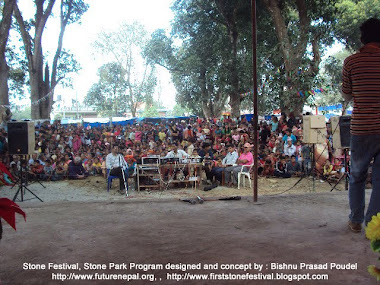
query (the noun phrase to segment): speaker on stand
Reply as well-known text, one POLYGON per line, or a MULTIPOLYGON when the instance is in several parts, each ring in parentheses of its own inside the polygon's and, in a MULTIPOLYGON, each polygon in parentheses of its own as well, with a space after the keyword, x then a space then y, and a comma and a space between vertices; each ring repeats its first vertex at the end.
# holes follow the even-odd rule
MULTIPOLYGON (((9 154, 21 155, 24 156, 24 160, 27 161, 27 155, 34 153, 35 145, 35 127, 34 122, 28 121, 22 121, 18 122, 8 122, 7 126, 8 130, 8 146, 9 154)), ((19 185, 18 189, 13 199, 14 202, 20 192, 21 196, 21 201, 24 201, 24 195, 26 190, 39 200, 43 202, 40 198, 27 187, 28 183, 27 167, 27 163, 25 167, 22 163, 20 169, 20 177, 17 182, 19 185)))
POLYGON ((34 122, 28 121, 22 121, 20 122, 10 122, 7 124, 8 130, 8 143, 9 153, 12 154, 26 155, 34 153, 35 145, 35 129, 34 122))
POLYGON ((315 191, 315 177, 317 169, 316 164, 320 156, 318 157, 316 162, 315 155, 315 144, 323 144, 326 140, 327 131, 326 124, 326 119, 324 115, 304 115, 303 118, 303 142, 312 145, 311 150, 312 151, 311 160, 312 165, 311 167, 311 171, 313 179, 313 191, 315 191))
POLYGON ((349 176, 349 165, 347 155, 347 153, 350 148, 350 128, 351 116, 342 116, 338 117, 331 117, 331 125, 333 134, 333 147, 336 149, 343 149, 344 157, 344 162, 345 172, 343 176, 338 180, 336 184, 330 191, 334 190, 341 180, 345 177, 345 190, 348 190, 349 176))

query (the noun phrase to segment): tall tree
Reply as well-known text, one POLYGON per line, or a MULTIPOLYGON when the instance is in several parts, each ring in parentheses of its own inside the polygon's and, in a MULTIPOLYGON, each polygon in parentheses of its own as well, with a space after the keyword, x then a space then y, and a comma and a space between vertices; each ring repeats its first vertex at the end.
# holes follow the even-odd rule
POLYGON ((9 67, 7 63, 6 56, 6 48, 8 40, 10 27, 11 26, 13 9, 16 2, 16 0, 5 0, 3 4, 2 11, 2 19, 0 23, 0 105, 9 105, 9 93, 8 95, 9 90, 8 85, 9 71, 9 67))
POLYGON ((150 105, 153 103, 153 93, 157 82, 156 78, 154 65, 150 62, 143 58, 142 53, 143 48, 146 44, 147 40, 147 35, 145 29, 141 24, 135 22, 131 24, 123 23, 116 32, 103 32, 98 35, 98 39, 95 41, 94 46, 98 52, 105 56, 109 56, 112 60, 117 62, 121 68, 122 76, 125 80, 126 84, 126 103, 134 118, 136 115, 137 107, 144 102, 150 105))
POLYGON ((334 0, 322 3, 308 0, 285 1, 275 0, 262 0, 270 14, 275 29, 280 50, 284 65, 284 74, 286 78, 286 84, 284 84, 284 95, 281 99, 282 106, 281 107, 283 111, 293 111, 297 114, 301 114, 307 96, 300 96, 298 92, 302 90, 310 90, 314 79, 319 71, 319 65, 321 61, 321 52, 324 45, 330 45, 333 40, 331 27, 334 20, 335 11, 334 0))
POLYGON ((248 6, 244 1, 215 1, 179 0, 174 2, 172 9, 176 15, 172 25, 172 38, 167 38, 164 32, 159 30, 152 34, 152 39, 147 48, 148 57, 156 63, 168 68, 173 76, 173 80, 177 90, 177 102, 196 113, 207 117, 220 115, 229 99, 230 105, 236 114, 240 114, 240 93, 246 88, 246 84, 242 83, 244 79, 246 68, 250 63, 246 53, 241 52, 247 43, 242 35, 240 42, 238 36, 247 30, 243 28, 236 32, 245 19, 243 10, 248 6), (182 43, 180 47, 176 47, 177 38, 182 43), (235 10, 231 13, 227 11, 231 6, 235 10))
POLYGON ((61 23, 56 52, 54 57, 50 76, 50 71, 49 64, 44 62, 44 57, 42 45, 42 36, 48 19, 51 15, 55 0, 34 0, 36 8, 35 17, 31 24, 25 21, 17 4, 15 7, 15 16, 19 27, 25 50, 28 63, 28 68, 31 96, 31 102, 39 102, 39 104, 32 104, 32 119, 49 118, 52 105, 52 96, 55 87, 63 77, 58 77, 60 64, 65 65, 66 71, 75 71, 79 69, 75 61, 69 63, 61 60, 71 58, 62 56, 63 38, 66 26, 71 23, 80 21, 81 17, 88 9, 88 5, 82 0, 60 0, 60 23, 61 23), (34 37, 31 36, 32 26, 34 29, 34 37))
POLYGON ((84 100, 85 104, 92 106, 102 115, 109 116, 120 116, 127 110, 126 101, 126 92, 127 86, 122 66, 118 63, 112 62, 113 63, 108 63, 100 67, 98 71, 99 81, 92 86, 89 91, 84 100))

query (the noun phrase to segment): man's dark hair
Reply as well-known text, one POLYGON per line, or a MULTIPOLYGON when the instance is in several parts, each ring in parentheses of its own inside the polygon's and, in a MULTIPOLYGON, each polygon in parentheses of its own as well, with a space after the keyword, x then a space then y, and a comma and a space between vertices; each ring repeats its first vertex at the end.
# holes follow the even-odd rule
POLYGON ((380 43, 380 19, 372 18, 371 18, 367 20, 360 26, 361 36, 361 41, 363 44, 367 44, 371 42, 373 42, 380 43))
POLYGON ((204 143, 203 146, 204 149, 208 147, 210 147, 212 146, 208 143, 204 143))

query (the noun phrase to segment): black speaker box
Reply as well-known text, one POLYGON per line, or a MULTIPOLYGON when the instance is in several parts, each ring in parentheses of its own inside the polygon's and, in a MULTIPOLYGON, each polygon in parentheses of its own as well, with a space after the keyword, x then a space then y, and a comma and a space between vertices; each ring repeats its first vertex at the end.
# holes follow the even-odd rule
POLYGON ((350 148, 350 126, 351 116, 342 116, 338 117, 332 117, 331 120, 331 124, 333 135, 333 144, 334 148, 350 148))
POLYGON ((10 154, 33 154, 35 147, 35 129, 34 122, 28 121, 22 122, 10 122, 7 124, 8 130, 8 148, 10 154))
POLYGON ((341 116, 339 121, 340 129, 340 134, 341 144, 343 148, 349 148, 350 146, 350 126, 351 116, 341 116))

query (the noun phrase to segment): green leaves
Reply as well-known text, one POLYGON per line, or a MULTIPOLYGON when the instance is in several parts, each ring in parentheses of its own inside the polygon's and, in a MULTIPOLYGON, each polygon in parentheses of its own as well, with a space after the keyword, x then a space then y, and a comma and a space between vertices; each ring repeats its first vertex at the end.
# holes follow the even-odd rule
POLYGON ((111 116, 119 116, 127 110, 126 105, 122 103, 127 99, 127 93, 126 95, 127 85, 126 81, 124 77, 123 69, 118 63, 112 62, 104 65, 99 68, 98 73, 99 78, 98 82, 93 85, 85 98, 85 103, 96 108, 96 110, 104 115, 111 116))
POLYGON ((335 34, 337 38, 345 43, 346 47, 355 50, 359 49, 362 45, 360 41, 360 32, 359 28, 362 23, 366 20, 372 17, 376 18, 380 18, 380 0, 339 0, 336 5, 337 13, 337 19, 334 26, 335 34))
MULTIPOLYGON (((151 61, 147 60, 144 55, 144 47, 146 46, 147 38, 146 32, 144 28, 140 23, 135 22, 131 24, 123 23, 116 31, 100 33, 98 38, 94 44, 97 52, 111 59, 110 63, 103 65, 99 70, 99 87, 96 88, 95 92, 101 92, 106 99, 112 101, 111 105, 104 106, 108 110, 107 112, 120 115, 127 111, 131 111, 133 117, 135 117, 138 105, 145 102, 149 105, 153 102, 153 95, 157 82, 155 69, 151 61)), ((94 97, 98 98, 94 94, 89 97, 94 97)), ((97 106, 102 106, 100 101, 97 106)))
POLYGON ((380 253, 380 240, 374 240, 372 241, 371 242, 371 249, 375 252, 376 252, 380 253))

